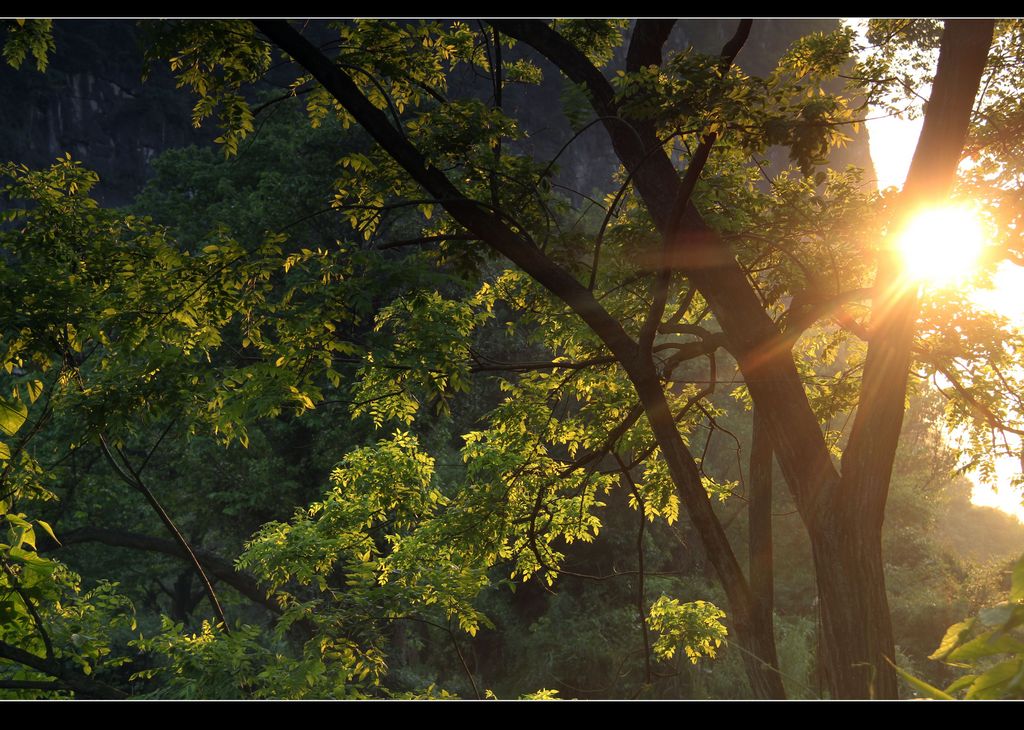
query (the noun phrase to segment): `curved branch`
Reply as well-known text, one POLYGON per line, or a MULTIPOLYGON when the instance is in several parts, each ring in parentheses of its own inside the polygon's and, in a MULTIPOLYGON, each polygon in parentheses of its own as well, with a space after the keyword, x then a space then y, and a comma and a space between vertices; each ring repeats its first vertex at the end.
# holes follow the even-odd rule
MULTIPOLYGON (((127 531, 94 527, 82 527, 61 534, 62 546, 86 543, 101 543, 109 546, 154 552, 190 561, 189 556, 178 542, 127 531)), ((229 561, 207 552, 196 550, 192 553, 212 575, 233 588, 246 598, 262 606, 278 616, 282 613, 281 607, 266 594, 251 575, 237 571, 229 561)))
POLYGON ((0 658, 22 665, 57 679, 64 688, 89 697, 100 699, 127 699, 129 694, 91 678, 77 670, 72 670, 59 661, 44 659, 13 645, 0 641, 0 658))
POLYGON ((571 307, 621 360, 632 360, 636 351, 636 345, 619 323, 594 298, 592 294, 570 274, 545 256, 522 230, 514 231, 505 220, 479 203, 464 196, 441 171, 431 165, 419 150, 414 147, 363 94, 349 76, 285 21, 255 21, 255 25, 274 43, 310 72, 334 98, 338 100, 379 145, 417 182, 436 198, 443 199, 446 211, 463 226, 513 262, 571 307))
POLYGON ((123 462, 123 467, 115 460, 104 436, 100 433, 99 440, 101 449, 108 462, 121 479, 127 484, 143 495, 192 564, 196 571, 205 589, 214 610, 225 632, 230 632, 224 613, 214 589, 202 566, 188 542, 156 497, 142 481, 137 471, 133 469, 122 451, 120 454, 123 462))

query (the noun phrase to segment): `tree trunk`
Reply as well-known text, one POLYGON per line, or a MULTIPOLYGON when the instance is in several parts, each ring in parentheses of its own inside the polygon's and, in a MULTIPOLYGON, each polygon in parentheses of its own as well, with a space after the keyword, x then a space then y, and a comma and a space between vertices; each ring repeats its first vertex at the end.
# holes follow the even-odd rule
POLYGON ((693 458, 682 441, 652 362, 647 360, 632 363, 628 371, 642 403, 680 498, 705 547, 728 598, 728 613, 736 647, 740 650, 754 697, 765 699, 785 699, 785 692, 779 672, 771 612, 759 611, 755 599, 704 488, 693 458))
POLYGON ((731 626, 736 636, 734 646, 741 651, 746 674, 754 696, 759 699, 786 699, 785 690, 779 670, 773 623, 771 615, 757 609, 756 604, 750 606, 750 616, 745 616, 731 603, 731 626))
MULTIPOLYGON (((888 662, 894 660, 894 644, 886 594, 881 549, 881 533, 892 470, 904 414, 907 381, 918 314, 917 286, 901 280, 901 269, 891 250, 882 250, 876 281, 868 349, 857 412, 842 460, 842 475, 838 491, 827 496, 823 510, 801 511, 810 532, 817 575, 829 689, 835 698, 897 698, 896 672, 888 662)), ((991 20, 946 21, 935 78, 922 131, 900 200, 901 216, 905 219, 923 206, 943 203, 953 185, 995 26, 991 20)))
POLYGON ((818 588, 821 621, 822 653, 825 663, 824 671, 829 691, 833 699, 898 699, 897 679, 892 666, 886 660, 894 660, 894 641, 885 585, 881 546, 881 529, 867 530, 857 515, 846 515, 847 519, 835 520, 824 530, 812 533, 812 547, 818 588))
MULTIPOLYGON (((752 416, 753 424, 749 465, 750 499, 748 507, 749 563, 749 577, 754 606, 755 623, 759 631, 767 631, 774 637, 774 579, 772 513, 772 480, 773 454, 767 431, 767 426, 759 410, 755 405, 752 416)), ((778 663, 773 640, 770 654, 761 654, 778 672, 778 663)))

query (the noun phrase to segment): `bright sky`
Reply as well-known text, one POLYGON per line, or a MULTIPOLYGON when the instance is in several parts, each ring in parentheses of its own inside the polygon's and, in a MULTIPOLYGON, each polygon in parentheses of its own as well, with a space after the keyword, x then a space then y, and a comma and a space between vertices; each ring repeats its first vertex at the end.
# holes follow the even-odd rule
MULTIPOLYGON (((871 112, 867 124, 870 150, 880 190, 890 186, 902 188, 916 146, 922 123, 920 118, 912 120, 895 117, 874 118, 879 112, 871 112)), ((1003 261, 993 278, 994 284, 993 290, 976 290, 973 298, 978 305, 999 313, 1024 326, 1024 268, 1003 261)), ((1011 514, 1024 524, 1024 507, 1021 503, 1021 492, 1011 486, 1011 479, 1021 474, 1022 464, 1018 459, 1006 457, 996 463, 996 484, 983 484, 973 472, 967 475, 974 484, 971 501, 976 504, 998 508, 1011 514)), ((859 29, 860 19, 849 19, 850 24, 859 29)), ((921 93, 926 95, 929 91, 922 88, 921 93)))

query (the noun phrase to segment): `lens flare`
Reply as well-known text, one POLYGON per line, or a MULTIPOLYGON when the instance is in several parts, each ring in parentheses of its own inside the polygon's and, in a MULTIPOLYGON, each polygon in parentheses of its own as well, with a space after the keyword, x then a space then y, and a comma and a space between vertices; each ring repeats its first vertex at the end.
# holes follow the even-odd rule
POLYGON ((898 247, 903 263, 904 273, 910 280, 939 288, 947 287, 969 278, 974 272, 986 243, 987 238, 985 229, 976 213, 963 206, 946 206, 921 210, 908 223, 898 238, 898 247))

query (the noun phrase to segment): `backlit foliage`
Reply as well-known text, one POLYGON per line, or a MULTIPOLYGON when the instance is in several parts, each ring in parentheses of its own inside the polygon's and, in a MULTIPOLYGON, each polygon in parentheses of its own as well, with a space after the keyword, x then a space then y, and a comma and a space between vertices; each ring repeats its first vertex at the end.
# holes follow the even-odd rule
MULTIPOLYGON (((221 179, 193 160, 166 158, 190 189, 142 197, 172 207, 218 186, 215 222, 200 230, 99 207, 89 195, 97 177, 67 155, 45 170, 2 165, 8 200, 0 233, 0 516, 9 535, 0 547, 0 641, 29 653, 38 667, 1 654, 0 679, 37 679, 58 660, 105 680, 127 665, 121 686, 143 696, 178 698, 449 697, 455 692, 426 676, 389 684, 404 642, 423 650, 421 628, 467 669, 460 694, 481 693, 460 647, 498 625, 484 603, 525 585, 551 591, 562 575, 601 579, 629 575, 653 537, 611 563, 617 575, 579 574, 578 564, 609 530, 615 505, 650 534, 680 536, 687 514, 626 370, 575 313, 536 281, 490 251, 382 151, 357 132, 352 116, 305 72, 259 108, 248 88, 275 64, 275 51, 251 22, 220 20, 160 24, 147 53, 196 96, 193 123, 216 119, 228 170, 221 179), (274 615, 269 628, 246 618, 186 624, 169 616, 140 630, 130 602, 109 582, 85 589, 76 574, 36 549, 40 530, 56 543, 61 533, 34 515, 73 480, 55 460, 102 446, 146 466, 166 434, 206 456, 243 446, 281 460, 274 434, 294 432, 318 429, 329 471, 304 463, 284 505, 243 479, 217 490, 200 483, 170 498, 199 525, 194 532, 226 551, 274 615), (260 195, 242 201, 228 180, 258 148, 258 109, 297 101, 304 124, 346 140, 315 205, 298 219, 264 226, 260 214, 292 189, 286 174, 259 179, 260 195), (262 524, 244 543, 207 513, 214 498, 262 524), (322 214, 329 224, 292 228, 322 214)), ((857 407, 876 256, 891 223, 892 199, 866 191, 859 171, 824 168, 860 125, 858 102, 835 84, 855 53, 849 29, 800 39, 763 78, 691 49, 671 53, 664 66, 616 72, 611 83, 620 108, 651 121, 675 164, 684 169, 708 134, 718 139, 693 200, 706 221, 723 236, 794 356, 811 407, 838 459, 845 437, 843 420, 857 407), (781 170, 767 158, 780 147, 793 165, 781 170)), ((458 192, 490 210, 588 289, 633 338, 644 328, 658 234, 625 169, 615 171, 616 190, 593 195, 559 189, 557 162, 530 154, 531 137, 511 107, 460 94, 453 79, 475 73, 503 84, 538 84, 544 75, 529 59, 513 57, 496 66, 495 41, 508 53, 515 44, 470 23, 356 21, 327 24, 334 61, 458 192)), ((717 465, 711 439, 741 439, 723 425, 751 404, 708 303, 684 278, 673 275, 654 347, 657 383, 709 497, 729 509, 745 491, 744 475, 717 465)), ((955 295, 923 303, 915 352, 920 374, 957 393, 947 407, 948 425, 965 429, 971 459, 991 463, 990 435, 1020 419, 1014 368, 1020 361, 1020 335, 955 295)), ((706 600, 679 602, 660 586, 643 588, 623 613, 656 659, 715 659, 729 634, 727 614, 706 600)), ((618 21, 559 20, 552 25, 595 63, 611 65, 626 25, 618 21)), ((16 66, 32 54, 41 69, 52 46, 47 25, 11 24, 4 54, 16 66)), ((974 661, 967 630, 1009 634, 1012 605, 947 637, 944 659, 974 661)), ((561 97, 575 132, 590 124, 583 90, 567 83, 561 97)), ((906 43, 930 37, 934 26, 879 23, 871 30, 906 43)), ((111 472, 83 483, 97 505, 119 504, 111 472)), ((1014 656, 997 675, 1019 677, 1019 646, 1000 634, 996 648, 1014 656)), ((1007 94, 993 102, 992 113, 1017 118, 1007 94)), ((886 50, 863 67, 880 72, 897 56, 886 50)), ((892 93, 899 83, 880 80, 870 94, 892 93)), ((560 690, 541 689, 525 697, 551 700, 560 690)), ((62 518, 81 528, 86 511, 62 518)), ((281 158, 300 149, 279 140, 281 158)))

